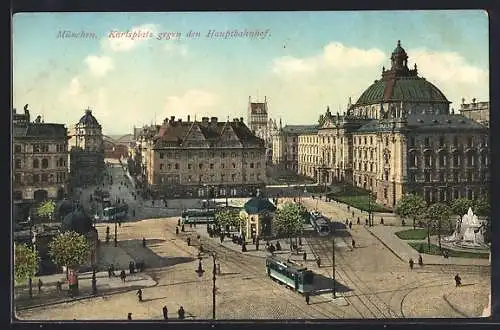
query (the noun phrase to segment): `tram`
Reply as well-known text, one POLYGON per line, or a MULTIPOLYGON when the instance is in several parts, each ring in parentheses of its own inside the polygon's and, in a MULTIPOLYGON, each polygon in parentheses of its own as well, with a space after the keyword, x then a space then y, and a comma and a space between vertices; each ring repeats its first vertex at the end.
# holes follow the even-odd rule
POLYGON ((101 218, 105 221, 110 221, 122 219, 126 218, 126 217, 128 213, 128 205, 126 204, 120 204, 113 206, 104 208, 103 213, 103 217, 101 218))
POLYGON ((302 294, 313 292, 314 273, 306 268, 291 263, 275 256, 268 256, 266 259, 266 263, 267 273, 269 277, 293 289, 293 290, 302 294))
POLYGON ((326 236, 330 234, 331 227, 331 223, 330 220, 320 213, 316 211, 312 211, 310 214, 310 222, 316 231, 320 236, 326 236))
POLYGON ((200 224, 213 223, 215 220, 215 210, 197 209, 188 209, 181 212, 181 223, 184 224, 200 224))

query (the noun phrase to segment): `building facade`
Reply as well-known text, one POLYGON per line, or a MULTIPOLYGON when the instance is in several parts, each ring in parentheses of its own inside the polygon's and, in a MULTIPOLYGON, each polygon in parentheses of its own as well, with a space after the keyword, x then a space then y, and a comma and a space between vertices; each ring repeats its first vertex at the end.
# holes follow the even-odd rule
POLYGON ((175 120, 175 117, 167 118, 160 127, 156 126, 145 128, 139 137, 139 143, 141 155, 142 171, 144 186, 154 194, 169 197, 183 196, 202 197, 235 196, 248 196, 256 193, 257 189, 265 187, 266 181, 266 150, 264 141, 254 135, 244 123, 242 118, 220 123, 216 117, 203 117, 201 121, 191 121, 189 115, 187 121, 175 120))
POLYGON ((38 202, 48 199, 61 199, 65 197, 68 174, 68 139, 67 130, 64 124, 44 123, 39 115, 34 122, 30 122, 30 114, 27 104, 24 108, 24 114, 17 114, 15 109, 13 109, 13 197, 14 204, 38 202))
POLYGON ((291 170, 295 172, 299 172, 299 163, 303 165, 305 164, 300 159, 301 155, 305 155, 306 147, 299 151, 299 145, 303 147, 307 144, 299 144, 299 138, 300 139, 308 135, 317 133, 318 129, 318 125, 287 125, 283 128, 280 119, 280 127, 277 132, 273 136, 273 145, 272 150, 273 152, 272 163, 280 169, 291 170))
POLYGON ((79 186, 85 184, 95 183, 98 177, 104 168, 104 146, 102 130, 101 126, 93 115, 91 110, 87 109, 79 121, 74 127, 71 138, 70 163, 70 173, 72 186, 79 186))
POLYGON ((490 106, 490 102, 476 102, 476 98, 473 98, 471 103, 465 103, 465 99, 462 97, 462 103, 460 107, 460 114, 468 118, 487 126, 489 126, 490 106))
POLYGON ((372 191, 378 203, 392 208, 400 198, 408 193, 419 193, 429 202, 447 201, 460 197, 473 198, 487 193, 489 178, 489 152, 487 127, 464 116, 450 112, 450 103, 438 88, 418 75, 416 63, 413 69, 409 69, 407 64, 408 56, 398 40, 398 45, 391 55, 391 70, 382 69, 382 77, 364 91, 355 104, 348 104, 347 110, 341 114, 332 115, 329 110, 320 118, 321 124, 317 134, 306 134, 299 136, 299 173, 313 178, 322 183, 346 182, 372 191))

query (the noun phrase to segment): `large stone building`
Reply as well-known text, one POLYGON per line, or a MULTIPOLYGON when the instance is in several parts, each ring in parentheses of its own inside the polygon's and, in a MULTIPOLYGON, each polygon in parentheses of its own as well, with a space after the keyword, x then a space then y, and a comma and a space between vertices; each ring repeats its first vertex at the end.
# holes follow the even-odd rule
POLYGON ((74 187, 86 184, 94 183, 104 168, 104 147, 102 130, 101 126, 93 115, 91 110, 87 109, 79 121, 74 127, 71 138, 70 163, 70 173, 72 185, 74 187))
POLYGON ((373 192, 378 202, 392 208, 404 194, 414 192, 422 195, 428 202, 445 201, 460 197, 474 198, 487 192, 489 176, 488 128, 464 116, 450 113, 450 103, 440 90, 424 78, 419 77, 416 64, 410 70, 407 64, 408 56, 398 40, 397 48, 392 53, 390 70, 382 69, 382 76, 363 92, 355 104, 349 104, 346 113, 333 115, 327 109, 317 133, 306 134, 299 136, 299 173, 310 176, 322 183, 347 182, 373 192))
POLYGON ((44 123, 39 115, 34 122, 30 122, 30 115, 27 104, 24 108, 24 114, 17 114, 13 108, 13 199, 15 204, 24 204, 28 205, 48 199, 61 199, 65 197, 68 169, 68 139, 67 130, 64 124, 44 123))
POLYGON ((304 161, 306 159, 305 155, 309 152, 309 148, 304 148, 306 141, 305 137, 311 134, 314 135, 318 132, 318 125, 287 125, 283 127, 280 119, 280 125, 278 130, 274 133, 272 143, 272 163, 280 169, 283 170, 290 170, 295 172, 299 172, 299 157, 304 157, 304 161), (299 139, 305 139, 301 145, 304 149, 299 151, 299 139))
POLYGON ((247 196, 256 193, 257 189, 264 187, 266 182, 264 141, 254 135, 244 123, 243 118, 220 122, 216 117, 203 117, 201 121, 191 121, 189 115, 187 121, 177 120, 173 117, 165 119, 163 125, 147 127, 140 133, 138 139, 140 146, 143 181, 143 187, 148 189, 154 194, 170 197, 179 196, 195 196, 199 197, 218 196, 247 196))
POLYGON ((460 114, 468 118, 483 124, 489 126, 490 102, 476 102, 476 98, 473 98, 471 103, 465 103, 465 99, 462 97, 462 103, 460 106, 460 114))

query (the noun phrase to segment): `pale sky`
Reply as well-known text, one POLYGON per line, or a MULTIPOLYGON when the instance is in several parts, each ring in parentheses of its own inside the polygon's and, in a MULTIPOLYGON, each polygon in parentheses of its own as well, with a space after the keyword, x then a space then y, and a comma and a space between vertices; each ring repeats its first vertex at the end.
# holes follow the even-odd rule
POLYGON ((270 117, 287 124, 313 124, 329 105, 333 112, 345 110, 349 96, 354 103, 364 90, 381 76, 382 67, 390 68, 390 56, 399 38, 409 57, 409 68, 417 62, 419 74, 437 86, 452 103, 453 108, 458 109, 462 96, 469 102, 474 97, 479 101, 489 101, 489 69, 488 18, 485 11, 383 11, 335 12, 133 13, 28 13, 16 14, 13 19, 13 104, 20 112, 26 103, 34 115, 42 114, 46 122, 58 122, 74 126, 89 105, 106 134, 129 134, 133 128, 169 117, 216 116, 223 120, 247 116, 248 97, 263 100, 267 95, 270 117), (206 36, 210 30, 224 32, 229 30, 268 32, 264 38, 237 38, 223 39, 206 36), (147 40, 108 37, 111 31, 125 31, 151 32, 153 37, 147 40), (58 39, 58 33, 65 30, 75 32, 83 31, 94 34, 96 38, 58 39), (181 37, 168 40, 156 40, 161 32, 178 32, 181 37), (200 32, 200 38, 188 38, 188 31, 200 32))

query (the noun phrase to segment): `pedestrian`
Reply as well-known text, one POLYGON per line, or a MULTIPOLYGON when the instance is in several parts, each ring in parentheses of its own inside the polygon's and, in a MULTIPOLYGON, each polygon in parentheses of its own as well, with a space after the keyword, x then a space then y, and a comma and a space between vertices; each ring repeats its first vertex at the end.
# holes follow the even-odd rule
POLYGON ((411 271, 413 269, 414 263, 413 259, 411 257, 409 260, 409 264, 411 271))
POLYGON ((178 315, 179 319, 184 319, 185 317, 185 312, 183 306, 180 306, 179 310, 178 311, 178 315))
POLYGON ((321 260, 319 256, 317 256, 316 261, 318 268, 322 267, 321 266, 321 260))
POLYGON ((108 268, 108 278, 111 278, 112 275, 111 264, 108 268))
POLYGON ((368 225, 368 219, 366 217, 365 221, 365 225, 368 225))
POLYGON ((381 217, 380 224, 383 225, 384 225, 384 219, 385 218, 381 217))
POLYGON ((124 270, 123 269, 120 273, 120 279, 121 279, 124 284, 126 280, 126 274, 124 270))
POLYGON ((139 289, 136 294, 138 297, 138 301, 141 302, 143 301, 142 296, 143 292, 142 289, 139 289))
POLYGON ((182 224, 181 228, 181 232, 184 232, 185 230, 184 224, 182 224))
POLYGON ((355 246, 355 241, 356 240, 352 239, 352 247, 354 250, 355 246))
POLYGON ((456 287, 460 287, 461 285, 461 279, 458 273, 457 273, 454 278, 455 279, 456 287))
POLYGON ((281 251, 281 246, 278 240, 276 244, 276 249, 277 251, 281 251))
POLYGON ((305 300, 308 306, 310 303, 310 297, 309 293, 306 292, 305 295, 305 300))
POLYGON ((307 259, 307 254, 304 250, 303 255, 303 261, 305 262, 307 259))
POLYGON ((260 250, 259 249, 259 240, 256 240, 255 247, 256 247, 256 251, 260 250))
POLYGON ((349 228, 351 231, 352 227, 352 221, 349 221, 349 228))
POLYGON ((135 262, 131 261, 129 263, 129 272, 130 274, 134 274, 135 270, 134 263, 135 262))
POLYGON ((419 266, 422 267, 423 265, 423 259, 421 255, 419 255, 418 262, 419 266))
POLYGON ((56 289, 59 294, 62 290, 62 283, 59 279, 56 284, 56 289))
POLYGON ((180 219, 179 217, 177 224, 178 226, 182 225, 180 223, 180 219))
POLYGON ((132 320, 132 313, 128 313, 127 316, 127 320, 132 320))
POLYGON ((220 239, 220 243, 223 243, 224 238, 224 234, 222 233, 221 232, 220 239))
POLYGON ((168 320, 168 310, 166 305, 164 305, 162 310, 163 312, 163 314, 164 320, 168 320))
POLYGON ((191 239, 189 236, 187 239, 187 245, 190 246, 191 240, 191 239))
POLYGON ((190 228, 192 228, 192 223, 189 224, 190 228))
POLYGON ((41 293, 41 290, 43 283, 40 278, 38 281, 38 292, 41 293))
POLYGON ((357 225, 360 225, 360 219, 361 218, 357 217, 357 225))
POLYGON ((179 233, 179 227, 176 227, 176 235, 180 234, 179 233))
POLYGON ((146 247, 146 240, 143 236, 142 243, 143 247, 146 247))

